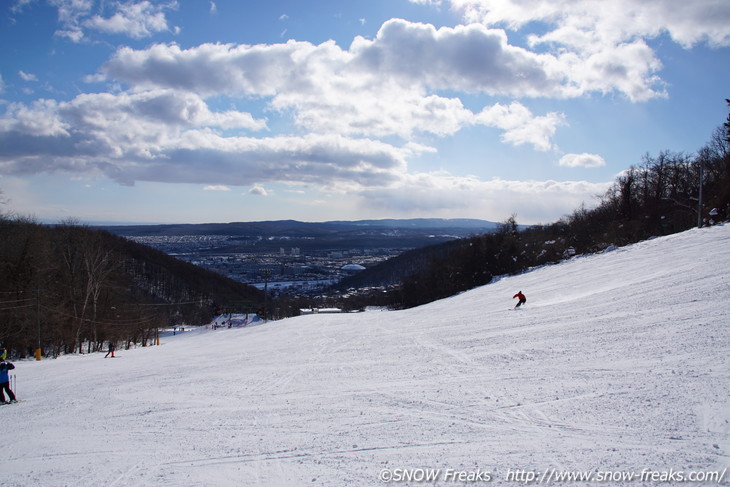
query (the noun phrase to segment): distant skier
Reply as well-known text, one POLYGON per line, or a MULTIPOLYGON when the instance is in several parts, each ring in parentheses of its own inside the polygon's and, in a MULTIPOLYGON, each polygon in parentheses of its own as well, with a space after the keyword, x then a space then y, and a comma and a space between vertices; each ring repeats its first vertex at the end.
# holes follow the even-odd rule
POLYGON ((109 341, 108 350, 108 351, 104 358, 107 358, 111 353, 111 357, 114 358, 115 358, 114 351, 115 353, 115 344, 111 341, 109 341))
POLYGON ((515 309, 519 308, 522 305, 526 303, 526 298, 522 291, 519 291, 515 296, 514 294, 513 299, 518 297, 519 301, 516 305, 515 309))
POLYGON ((2 359, 0 362, 0 404, 6 404, 16 402, 16 396, 10 388, 10 381, 8 371, 15 368, 12 363, 2 359), (5 391, 8 395, 9 401, 5 402, 5 391))

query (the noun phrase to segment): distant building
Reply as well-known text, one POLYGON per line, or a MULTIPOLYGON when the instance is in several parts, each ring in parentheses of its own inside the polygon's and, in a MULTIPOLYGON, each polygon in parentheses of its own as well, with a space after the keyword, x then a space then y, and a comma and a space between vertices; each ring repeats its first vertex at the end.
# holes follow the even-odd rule
POLYGON ((300 309, 300 315, 317 314, 323 314, 342 313, 342 310, 338 308, 310 308, 306 309, 300 309))
POLYGON ((342 267, 341 270, 348 273, 356 273, 365 270, 365 267, 362 266, 357 264, 349 264, 342 267))

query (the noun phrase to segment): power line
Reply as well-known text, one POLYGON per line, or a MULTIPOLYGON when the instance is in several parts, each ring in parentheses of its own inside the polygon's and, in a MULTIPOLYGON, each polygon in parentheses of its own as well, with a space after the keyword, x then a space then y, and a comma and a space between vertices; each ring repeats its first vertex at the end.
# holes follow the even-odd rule
POLYGON ((35 301, 35 298, 24 298, 26 299, 12 300, 4 301, 0 301, 0 305, 4 304, 17 303, 22 302, 35 301))
MULTIPOLYGON (((200 304, 202 299, 197 299, 192 301, 184 301, 169 303, 138 303, 125 305, 128 307, 147 306, 151 307, 156 306, 172 306, 192 304, 200 304)), ((13 300, 0 301, 0 305, 7 304, 19 303, 24 302, 33 302, 38 300, 38 297, 34 297, 32 298, 28 298, 13 300)))
POLYGON ((0 311, 5 311, 19 309, 31 308, 34 307, 34 304, 29 304, 25 305, 0 308, 0 311))
POLYGON ((200 304, 202 300, 200 299, 196 299, 198 300, 184 302, 168 303, 152 303, 148 304, 142 303, 136 305, 138 306, 172 306, 188 304, 200 304))
POLYGON ((129 326, 150 323, 159 319, 159 317, 148 317, 133 321, 108 322, 93 320, 89 318, 83 318, 66 313, 41 305, 40 307, 48 311, 56 314, 62 316, 76 320, 80 320, 86 324, 94 324, 106 326, 129 326))

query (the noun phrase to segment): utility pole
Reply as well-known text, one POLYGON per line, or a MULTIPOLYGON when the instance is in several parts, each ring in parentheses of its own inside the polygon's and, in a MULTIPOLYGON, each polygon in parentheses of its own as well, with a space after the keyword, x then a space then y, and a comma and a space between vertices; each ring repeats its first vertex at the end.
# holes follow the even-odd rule
POLYGON ((698 194, 697 227, 700 228, 702 227, 702 214, 703 192, 703 171, 704 161, 702 157, 700 157, 699 164, 700 164, 699 171, 699 194, 698 194))
POLYGON ((268 319, 268 281, 272 273, 271 269, 262 269, 261 272, 263 276, 265 281, 265 286, 264 291, 265 293, 264 318, 265 324, 268 319))
POLYGON ((39 361, 41 360, 42 351, 41 348, 41 343, 40 310, 40 290, 41 289, 37 288, 36 305, 37 303, 37 314, 36 312, 37 317, 38 339, 38 346, 36 350, 36 360, 39 361))

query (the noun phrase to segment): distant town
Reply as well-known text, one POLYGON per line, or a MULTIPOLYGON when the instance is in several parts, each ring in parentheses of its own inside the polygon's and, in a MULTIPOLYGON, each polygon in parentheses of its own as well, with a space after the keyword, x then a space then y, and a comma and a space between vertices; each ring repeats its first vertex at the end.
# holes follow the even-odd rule
MULTIPOLYGON (((255 286, 262 289, 266 286, 271 294, 281 293, 307 295, 318 291, 335 283, 346 276, 398 255, 409 248, 384 248, 364 249, 360 248, 342 249, 307 249, 303 252, 300 247, 288 246, 284 240, 278 250, 272 250, 269 245, 258 247, 255 241, 248 241, 246 251, 231 250, 227 247, 235 237, 215 235, 211 236, 184 235, 180 236, 141 236, 127 237, 132 240, 153 247, 179 259, 219 273, 235 280, 255 286)), ((236 241, 236 247, 240 246, 242 242, 236 241)))
POLYGON ((177 258, 262 289, 266 287, 270 294, 315 295, 345 277, 377 264, 411 249, 493 230, 495 223, 481 220, 384 220, 353 222, 305 223, 292 221, 220 224, 127 226, 106 228, 112 232, 157 249, 177 258))

